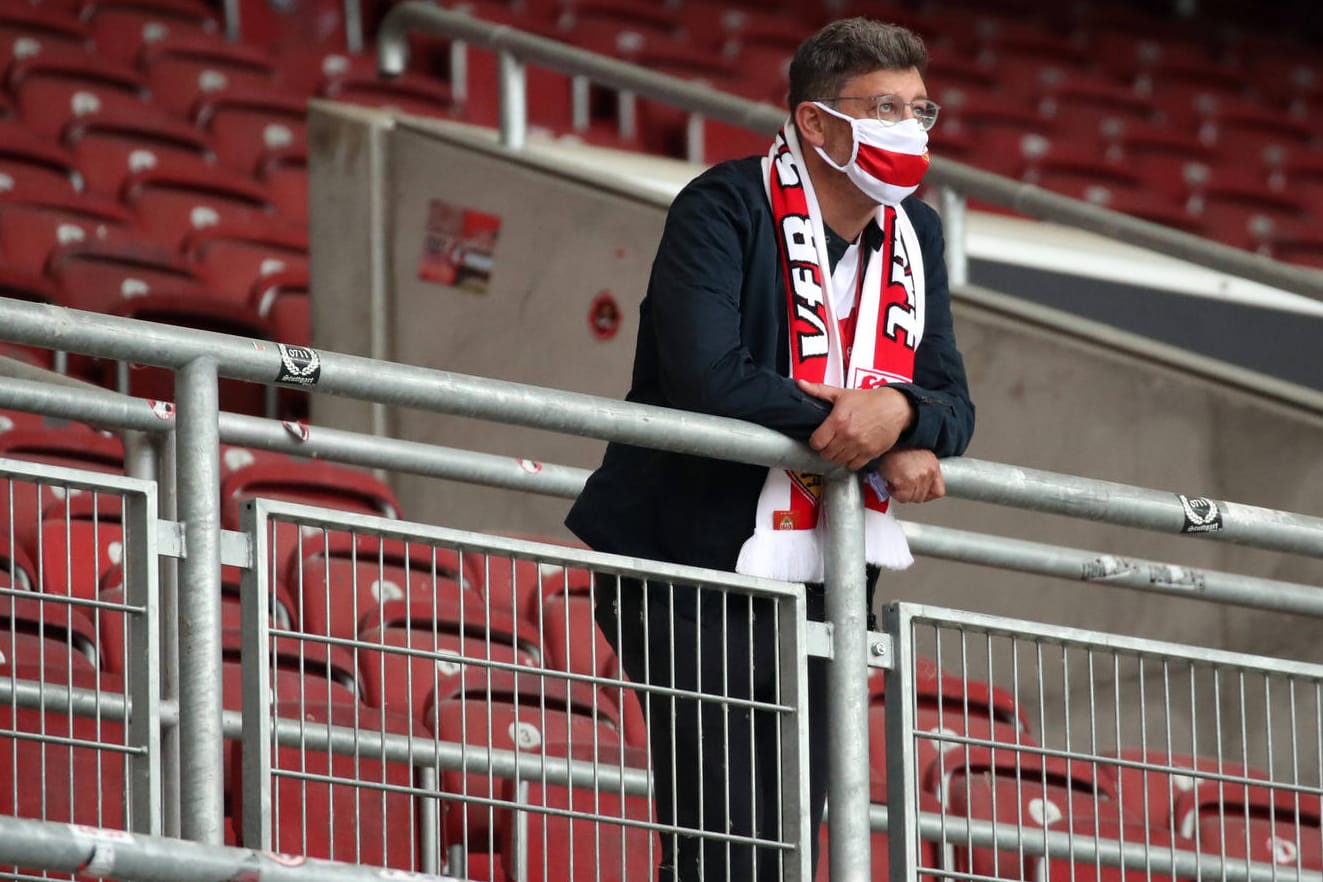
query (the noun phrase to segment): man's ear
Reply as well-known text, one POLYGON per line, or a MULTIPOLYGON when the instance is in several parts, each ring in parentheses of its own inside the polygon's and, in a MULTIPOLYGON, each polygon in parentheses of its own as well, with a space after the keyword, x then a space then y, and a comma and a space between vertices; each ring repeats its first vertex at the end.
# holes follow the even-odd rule
POLYGON ((825 145, 824 114, 818 106, 811 102, 801 102, 795 107, 794 118, 801 142, 810 145, 820 147, 825 145))

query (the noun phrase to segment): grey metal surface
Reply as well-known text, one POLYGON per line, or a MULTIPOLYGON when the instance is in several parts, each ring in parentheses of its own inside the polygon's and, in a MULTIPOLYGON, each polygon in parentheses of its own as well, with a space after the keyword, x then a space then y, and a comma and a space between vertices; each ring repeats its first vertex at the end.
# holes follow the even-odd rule
POLYGON ((511 150, 523 150, 527 139, 527 101, 526 78, 523 62, 511 52, 499 52, 498 57, 498 67, 500 106, 500 135, 502 145, 511 150))
MULTIPOLYGON (((161 736, 161 755, 163 830, 165 835, 178 838, 180 834, 180 741, 178 724, 178 701, 180 692, 179 649, 179 560, 163 558, 159 561, 158 589, 160 617, 159 660, 160 702, 174 707, 174 723, 165 728, 161 736)), ((159 514, 162 520, 177 523, 177 439, 174 431, 156 436, 158 475, 157 483, 159 514)))
MULTIPOLYGON (((123 546, 122 567, 125 603, 142 611, 128 616, 126 672, 126 696, 133 711, 129 717, 126 735, 131 743, 144 749, 129 759, 127 779, 128 819, 132 831, 156 835, 163 834, 162 749, 160 646, 159 563, 157 551, 157 528, 158 508, 157 487, 153 481, 145 480, 142 492, 126 496, 123 501, 123 546)), ((153 451, 148 444, 142 450, 153 451)))
POLYGON ((186 556, 180 567, 178 664, 180 688, 180 829, 182 837, 217 846, 224 841, 224 820, 222 766, 222 696, 219 663, 221 655, 221 586, 219 486, 218 389, 216 360, 205 356, 191 359, 176 372, 176 394, 179 400, 176 424, 177 509, 185 530, 186 556))
MULTIPOLYGON (((615 60, 502 25, 496 25, 415 0, 395 6, 383 21, 377 36, 379 66, 385 75, 402 73, 408 58, 407 33, 418 31, 443 35, 502 52, 570 74, 581 74, 617 90, 633 92, 707 117, 771 135, 784 123, 787 110, 761 104, 615 60)), ((927 175, 928 182, 1033 217, 1082 228, 1122 241, 1317 299, 1323 299, 1323 272, 1290 265, 1066 197, 947 159, 934 159, 927 175)))
POLYGON ((867 808, 870 800, 868 782, 859 772, 869 764, 868 715, 868 662, 863 495, 859 479, 853 474, 825 481, 823 517, 830 526, 823 548, 827 618, 833 625, 833 656, 828 672, 828 713, 832 719, 828 761, 828 800, 833 809, 829 843, 833 879, 848 882, 867 882, 871 877, 867 808))

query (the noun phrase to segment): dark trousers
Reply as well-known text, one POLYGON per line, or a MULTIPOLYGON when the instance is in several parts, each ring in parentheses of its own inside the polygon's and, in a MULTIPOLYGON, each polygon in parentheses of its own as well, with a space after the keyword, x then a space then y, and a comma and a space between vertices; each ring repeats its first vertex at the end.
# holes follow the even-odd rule
MULTIPOLYGON (((776 702, 777 635, 773 625, 773 602, 709 592, 697 600, 693 588, 624 579, 600 593, 595 619, 619 655, 625 672, 633 682, 764 702, 776 702)), ((775 712, 727 706, 715 701, 662 696, 639 691, 649 733, 658 822, 683 828, 774 840, 783 839, 779 815, 783 772, 776 745, 779 717, 775 712)), ((662 834, 659 882, 764 882, 783 878, 775 850, 695 836, 662 834)), ((814 873, 818 862, 818 831, 826 796, 827 761, 826 660, 811 658, 808 663, 808 729, 809 810, 814 873)), ((822 589, 810 587, 807 603, 808 620, 823 620, 822 589)))

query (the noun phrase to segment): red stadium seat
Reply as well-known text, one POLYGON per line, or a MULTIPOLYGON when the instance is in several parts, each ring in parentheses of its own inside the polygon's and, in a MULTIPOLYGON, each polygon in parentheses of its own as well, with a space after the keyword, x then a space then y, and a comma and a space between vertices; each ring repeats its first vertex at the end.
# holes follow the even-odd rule
POLYGON ((43 591, 48 593, 94 600, 100 589, 103 576, 114 566, 122 562, 124 548, 123 543, 122 504, 120 498, 104 494, 84 493, 48 508, 44 512, 40 538, 43 591))
POLYGON ((87 190, 111 197, 119 197, 129 176, 160 167, 191 163, 204 164, 210 160, 211 148, 203 134, 179 120, 152 107, 130 108, 119 106, 71 118, 65 126, 63 139, 73 150, 87 190))
MULTIPOLYGON (((0 594, 0 648, 8 647, 15 664, 46 665, 50 670, 48 681, 81 686, 77 673, 89 667, 98 668, 97 629, 92 617, 80 607, 37 594, 27 596, 21 591, 15 594, 0 594), (13 652, 20 650, 16 635, 26 635, 42 640, 41 655, 35 658, 29 655, 13 656, 13 652)), ((0 587, 13 590, 6 577, 0 577, 0 587)))
POLYGON ((9 176, 39 173, 54 182, 51 188, 56 190, 61 183, 71 190, 77 184, 77 171, 73 158, 67 150, 51 140, 32 133, 28 128, 14 121, 0 120, 0 172, 9 176))
MULTIPOLYGON (((438 694, 424 710, 425 724, 438 740, 498 750, 562 756, 574 748, 609 750, 620 745, 617 732, 593 717, 592 690, 564 680, 542 678, 538 673, 512 674, 471 671, 450 694, 438 694)), ((442 771, 440 789, 455 798, 443 805, 442 836, 445 846, 461 844, 475 851, 502 850, 510 832, 511 812, 476 803, 465 805, 464 798, 495 799, 505 789, 502 780, 478 772, 442 771)))
POLYGON ((131 218, 121 206, 106 199, 86 194, 47 194, 29 201, 7 202, 0 199, 0 253, 8 267, 32 274, 42 274, 50 252, 59 246, 82 242, 125 238, 131 218))
MULTIPOLYGON (((493 608, 505 610, 530 622, 537 622, 544 600, 560 594, 590 594, 593 586, 593 575, 589 570, 577 567, 564 567, 558 564, 542 563, 526 558, 501 556, 494 554, 485 557, 478 555, 467 561, 466 569, 483 589, 493 608)), ((578 549, 586 548, 580 542, 568 542, 542 537, 522 536, 507 534, 520 538, 578 549)))
POLYGON ((190 114, 200 102, 207 100, 215 93, 239 87, 250 89, 274 88, 275 61, 266 52, 251 46, 229 42, 219 37, 204 34, 175 32, 144 47, 140 59, 141 66, 147 71, 155 102, 173 113, 190 114))
MULTIPOLYGON (((941 788, 940 801, 950 815, 996 821, 998 828, 1028 830, 1068 828, 1095 819, 1120 823, 1123 815, 1107 768, 1079 760, 1071 761, 1030 752, 973 748, 954 757, 941 788)), ((943 863, 957 872, 1027 879, 1034 860, 1009 851, 948 846, 948 859, 943 863)))
POLYGON ((198 36, 216 32, 215 22, 200 23, 190 17, 181 18, 159 9, 144 9, 125 6, 118 8, 112 7, 98 11, 92 23, 92 32, 97 52, 122 63, 136 65, 145 48, 180 34, 198 36))
POLYGON ((109 311, 125 301, 147 296, 176 293, 184 296, 202 298, 207 296, 206 286, 170 248, 148 242, 127 240, 118 242, 97 241, 76 243, 58 247, 49 254, 46 272, 59 284, 61 305, 92 311, 109 311))
MULTIPOLYGON (((981 680, 971 679, 938 667, 932 659, 922 656, 915 659, 913 676, 916 694, 921 706, 946 708, 947 713, 964 715, 967 707, 969 716, 1006 724, 1025 732, 1029 731, 1029 722, 1024 709, 1019 706, 1013 693, 1005 688, 981 680)), ((869 676, 870 704, 879 705, 885 701, 885 679, 881 670, 872 669, 869 676)))
POLYGON ((95 23, 100 16, 114 10, 133 9, 149 13, 153 15, 192 24, 207 31, 214 31, 218 29, 219 22, 215 9, 204 0, 77 0, 81 17, 95 23))
POLYGON ((1175 811, 1175 805, 1207 778, 1192 773, 1211 775, 1221 774, 1267 780, 1268 773, 1209 756, 1196 756, 1130 748, 1116 752, 1116 757, 1126 763, 1110 767, 1117 786, 1118 797, 1126 805, 1128 813, 1152 829, 1180 833, 1181 822, 1175 811))
POLYGON ((477 586, 459 552, 422 543, 382 538, 369 534, 334 531, 318 532, 314 535, 303 536, 297 555, 292 557, 282 575, 289 584, 298 585, 301 579, 307 580, 314 571, 342 565, 353 567, 363 564, 371 564, 401 583, 414 581, 421 576, 456 582, 470 588, 477 586))
MULTIPOLYGON (((881 880, 890 878, 890 857, 889 834, 873 833, 870 840, 871 879, 881 880)), ((829 825, 823 824, 819 829, 819 860, 815 882, 831 882, 829 838, 829 825)), ((938 842, 921 841, 919 845, 919 866, 926 868, 937 868, 942 867, 938 842)), ((918 808, 921 813, 941 813, 941 808, 933 797, 926 794, 920 794, 918 798, 918 808)), ((919 873, 918 878, 927 882, 933 882, 935 877, 919 873)))
POLYGON ((196 272, 216 295, 233 303, 250 306, 251 290, 265 279, 279 274, 308 272, 307 246, 308 240, 306 228, 275 219, 239 226, 220 224, 193 230, 182 244, 182 249, 193 265, 196 272))
POLYGON ((131 174, 122 185, 121 200, 134 211, 141 226, 147 233, 179 247, 192 231, 223 224, 232 226, 263 225, 275 214, 265 191, 248 177, 230 170, 202 163, 160 159, 154 167, 131 174))
POLYGON ((1247 860, 1313 871, 1323 870, 1323 829, 1319 829, 1322 813, 1318 794, 1302 793, 1290 787, 1274 787, 1267 783, 1255 784, 1202 780, 1191 791, 1178 798, 1174 811, 1179 833, 1188 839, 1195 839, 1199 851, 1232 859, 1247 860))
POLYGON ((71 49, 84 49, 89 39, 87 28, 74 17, 53 9, 25 3, 9 3, 0 8, 0 75, 12 59, 39 54, 51 47, 71 49))
MULTIPOLYGON (((656 823, 649 798, 625 795, 604 786, 598 790, 559 786, 536 779, 526 782, 522 794, 514 780, 505 782, 501 799, 527 804, 525 854, 529 882, 624 882, 654 878, 661 851, 657 833, 625 822, 637 824, 656 823), (591 814, 594 820, 541 812, 536 809, 591 814)), ((614 744, 546 745, 547 754, 646 772, 648 761, 646 752, 637 748, 620 748, 614 744)), ((513 837, 505 839, 505 865, 511 866, 515 844, 513 837)))
POLYGON ((35 55, 14 61, 9 67, 7 90, 15 96, 21 117, 37 134, 49 137, 59 136, 69 117, 111 104, 139 101, 147 94, 147 82, 134 70, 77 50, 52 48, 35 55))
POLYGON ((458 607, 462 600, 476 608, 483 604, 482 596, 475 591, 466 591, 456 582, 443 576, 435 577, 430 569, 397 567, 367 556, 356 561, 339 558, 326 558, 290 568, 301 575, 301 594, 300 615, 304 632, 351 640, 362 630, 373 625, 373 615, 382 603, 400 602, 430 608, 434 604, 458 607))
POLYGON ((255 280, 249 291, 249 306, 256 310, 258 314, 271 323, 279 341, 305 347, 311 345, 311 310, 309 292, 310 282, 306 269, 271 273, 255 280))
MULTIPOLYGON (((418 806, 409 790, 415 786, 412 767, 400 762, 384 762, 359 753, 336 753, 294 745, 277 747, 272 758, 273 849, 279 852, 405 870, 416 867, 418 846, 418 806), (336 784, 325 781, 334 776, 336 784)), ((282 701, 274 708, 278 717, 300 720, 313 731, 329 724, 370 735, 374 733, 422 738, 426 736, 406 718, 345 703, 309 705, 282 701)), ((243 782, 240 744, 232 745, 231 773, 234 826, 242 831, 243 782)))
POLYGON ((193 111, 194 124, 208 132, 220 161, 239 171, 251 173, 260 166, 267 153, 299 146, 306 148, 306 101, 301 95, 268 87, 259 90, 240 88, 227 89, 203 98, 193 111))

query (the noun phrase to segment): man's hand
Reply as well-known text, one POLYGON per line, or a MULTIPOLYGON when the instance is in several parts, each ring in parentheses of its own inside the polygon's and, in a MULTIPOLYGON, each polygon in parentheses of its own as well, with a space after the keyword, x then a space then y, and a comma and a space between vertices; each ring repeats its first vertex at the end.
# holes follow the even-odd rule
POLYGON ((845 465, 855 472, 893 447, 914 416, 913 407, 902 392, 889 388, 867 390, 845 389, 801 380, 797 383, 803 392, 832 404, 832 411, 810 438, 809 444, 829 461, 845 465))
POLYGON ((885 480, 891 497, 901 503, 922 503, 943 497, 946 491, 939 461, 932 451, 919 449, 891 450, 883 456, 879 472, 885 480))

